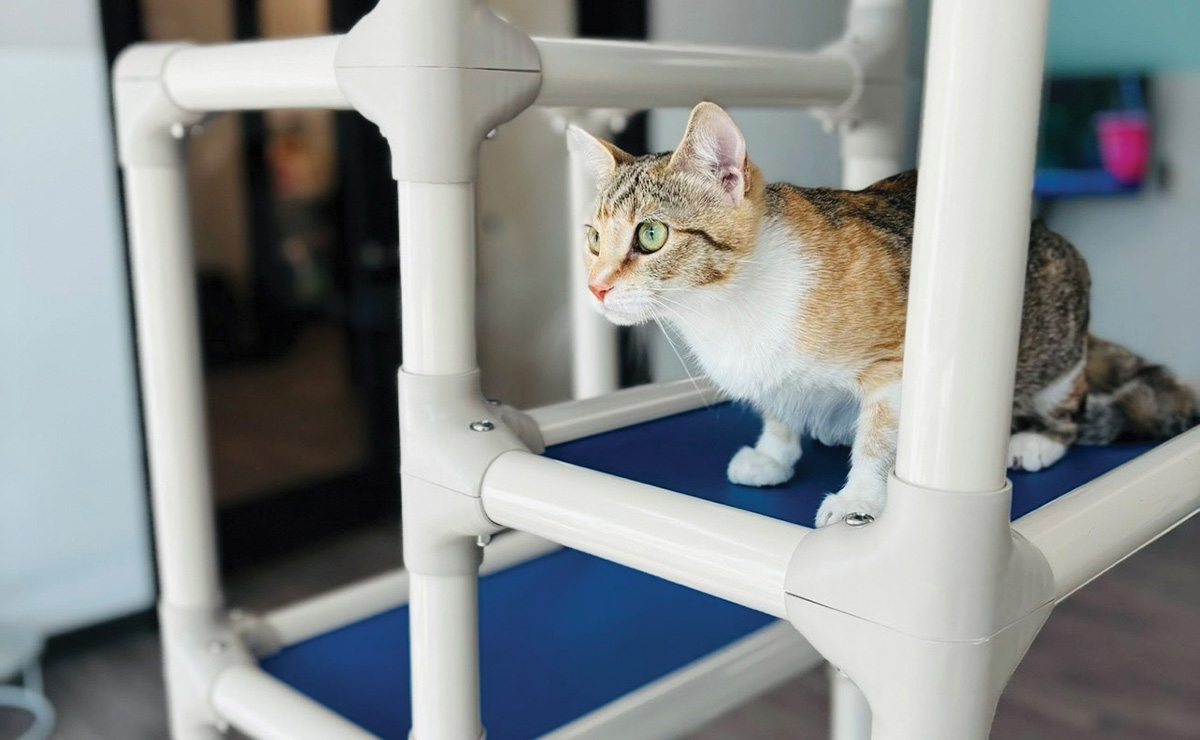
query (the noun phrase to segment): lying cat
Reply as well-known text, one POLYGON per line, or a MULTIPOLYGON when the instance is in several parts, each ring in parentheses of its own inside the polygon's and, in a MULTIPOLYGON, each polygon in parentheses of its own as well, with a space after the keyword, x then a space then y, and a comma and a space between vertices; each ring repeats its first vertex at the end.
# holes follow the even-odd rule
MULTIPOLYGON (((569 147, 595 171, 600 186, 595 213, 585 230, 590 289, 598 309, 613 323, 628 325, 661 318, 673 324, 708 377, 729 396, 749 403, 764 416, 763 432, 755 445, 738 450, 727 467, 730 482, 767 487, 788 481, 801 454, 800 435, 807 433, 823 443, 851 445, 851 469, 843 489, 826 497, 817 513, 817 527, 838 521, 851 512, 878 515, 884 506, 887 473, 894 462, 917 173, 902 173, 856 192, 768 183, 747 156, 743 135, 726 112, 710 102, 693 109, 683 140, 673 153, 634 157, 574 126, 569 130, 569 147)), ((1031 230, 1008 464, 1012 468, 1037 471, 1058 461, 1072 442, 1106 443, 1125 436, 1160 438, 1179 433, 1197 422, 1196 398, 1163 369, 1149 365, 1128 350, 1088 335, 1089 274, 1081 255, 1062 237, 1036 221, 1031 230)))

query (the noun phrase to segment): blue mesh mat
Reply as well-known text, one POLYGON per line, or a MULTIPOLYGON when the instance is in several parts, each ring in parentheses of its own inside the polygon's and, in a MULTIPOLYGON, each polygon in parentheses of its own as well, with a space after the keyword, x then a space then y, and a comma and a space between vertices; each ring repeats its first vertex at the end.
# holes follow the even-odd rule
MULTIPOLYGON (((568 549, 484 578, 480 589, 483 716, 490 740, 530 740, 769 624, 773 618, 568 549)), ((729 457, 742 445, 755 442, 760 424, 752 414, 733 405, 719 405, 564 444, 546 451, 553 458, 809 526, 824 493, 837 489, 845 478, 849 451, 807 442, 794 482, 776 488, 750 489, 727 484, 724 473, 729 457)), ((288 648, 262 662, 268 672, 383 738, 403 740, 409 728, 408 611, 402 607, 288 648)), ((1150 445, 1124 445, 1100 448, 1076 448, 1061 462, 1044 472, 1011 474, 1014 487, 1013 516, 1018 517, 1149 449, 1150 445)))

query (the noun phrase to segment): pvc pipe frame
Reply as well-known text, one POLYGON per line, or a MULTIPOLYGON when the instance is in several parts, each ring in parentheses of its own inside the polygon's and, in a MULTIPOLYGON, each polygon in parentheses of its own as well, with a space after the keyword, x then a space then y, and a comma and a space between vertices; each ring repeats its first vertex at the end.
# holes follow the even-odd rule
MULTIPOLYGON (((851 98, 859 83, 854 65, 845 55, 832 51, 817 53, 634 42, 533 38, 542 60, 542 85, 535 105, 556 106, 648 108, 691 105, 708 96, 731 106, 790 106, 837 107, 851 98)), ((334 56, 343 36, 333 36, 209 45, 179 49, 168 61, 163 82, 171 99, 184 110, 203 112, 309 107, 335 109, 351 109, 334 76, 334 56)))
MULTIPOLYGON (((910 483, 966 493, 993 490, 1001 484, 1021 292, 1041 47, 1030 34, 1045 18, 1045 0, 997 10, 997 4, 976 0, 934 7, 911 294, 897 475, 910 483), (1002 101, 1003 115, 990 115, 990 96, 1002 101), (1000 52, 1009 62, 1000 68, 990 63, 1000 52), (984 168, 994 176, 981 180, 973 175, 984 168)), ((222 599, 217 575, 205 443, 183 171, 177 162, 126 164, 126 185, 161 586, 164 604, 186 610, 220 610, 222 599)), ((782 579, 792 552, 810 530, 517 452, 505 452, 492 463, 480 485, 489 516, 773 614, 782 613, 782 579), (564 495, 569 486, 581 486, 588 496, 564 495)), ((537 103, 562 105, 688 105, 702 94, 728 105, 766 104, 842 106, 863 92, 861 70, 847 53, 807 54, 538 39, 543 81, 537 103), (638 67, 640 74, 613 74, 611 64, 638 67), (600 59, 611 65, 595 78, 600 59)), ((1088 485, 1015 524, 1049 559, 1060 599, 1190 515, 1200 506, 1196 469, 1200 438, 1193 432, 1088 485)), ((450 375, 473 371, 473 197, 466 183, 401 183, 406 370, 415 374, 450 375)), ((166 98, 182 113, 303 106, 348 108, 333 71, 338 37, 174 49, 157 79, 166 98)), ((412 576, 415 672, 467 689, 451 704, 418 702, 416 740, 479 738, 477 713, 458 711, 478 702, 472 645, 461 640, 476 608, 474 574, 412 576)), ((365 737, 253 668, 231 665, 213 676, 211 704, 230 722, 260 737, 365 737)), ((693 407, 700 395, 669 387, 534 412, 549 441, 693 407)), ((867 180, 887 157, 871 160, 869 140, 859 161, 847 164, 847 179, 867 180)), ((175 740, 215 737, 210 728, 184 729, 173 721, 175 740)), ((347 604, 345 617, 381 605, 377 594, 365 605, 347 604)), ((321 616, 294 628, 293 637, 329 619, 321 616)), ((171 120, 146 135, 164 137, 171 120)), ((182 688, 171 687, 173 705, 182 688)), ((870 133, 885 142, 886 130, 870 133)))

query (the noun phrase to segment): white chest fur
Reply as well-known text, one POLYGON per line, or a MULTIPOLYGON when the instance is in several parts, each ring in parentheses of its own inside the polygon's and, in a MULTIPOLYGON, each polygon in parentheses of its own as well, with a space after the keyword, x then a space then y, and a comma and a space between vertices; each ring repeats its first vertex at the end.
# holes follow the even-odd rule
POLYGON ((708 377, 727 394, 750 403, 764 414, 830 444, 847 444, 852 440, 858 403, 854 369, 821 362, 801 351, 798 339, 809 290, 817 276, 792 230, 782 223, 769 221, 760 232, 758 245, 749 263, 727 284, 689 302, 686 320, 672 321, 708 377))

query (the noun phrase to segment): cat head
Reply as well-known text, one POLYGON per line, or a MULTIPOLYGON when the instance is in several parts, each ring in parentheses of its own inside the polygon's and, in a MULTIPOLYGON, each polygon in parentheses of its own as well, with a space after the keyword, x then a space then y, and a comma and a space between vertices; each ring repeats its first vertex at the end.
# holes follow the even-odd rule
POLYGON ((598 193, 595 211, 582 231, 589 286, 595 307, 614 323, 626 325, 667 317, 697 300, 718 300, 722 289, 730 285, 752 255, 764 209, 762 174, 747 156, 744 136, 729 115, 716 104, 705 102, 694 107, 682 140, 674 152, 635 157, 573 125, 568 129, 568 143, 573 156, 585 162, 597 177, 598 193))

